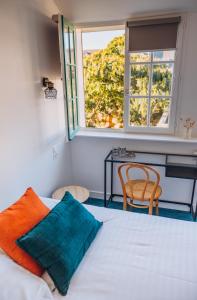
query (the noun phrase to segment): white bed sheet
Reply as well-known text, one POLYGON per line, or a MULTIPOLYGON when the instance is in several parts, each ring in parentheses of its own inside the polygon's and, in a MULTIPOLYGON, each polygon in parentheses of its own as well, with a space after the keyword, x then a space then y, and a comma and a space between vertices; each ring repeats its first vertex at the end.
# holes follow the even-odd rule
MULTIPOLYGON (((104 223, 96 238, 83 259, 72 279, 66 296, 60 296, 57 291, 54 294, 54 300, 133 300, 197 300, 197 223, 182 221, 159 217, 121 211, 86 205, 87 209, 94 214, 96 218, 103 221, 104 223)), ((51 209, 57 201, 47 199, 43 198, 43 200, 51 209)))
POLYGON ((4 253, 0 250, 0 300, 53 300, 54 297, 49 288, 44 280, 31 273, 27 270, 20 266, 11 259, 4 253))

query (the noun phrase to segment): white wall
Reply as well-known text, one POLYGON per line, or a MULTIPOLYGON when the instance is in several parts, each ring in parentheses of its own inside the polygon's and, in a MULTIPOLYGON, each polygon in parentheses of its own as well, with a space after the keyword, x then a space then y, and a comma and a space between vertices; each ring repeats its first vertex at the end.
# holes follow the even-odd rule
MULTIPOLYGON (((152 142, 134 141, 105 138, 76 137, 72 144, 72 164, 75 184, 78 184, 86 187, 90 190, 93 197, 103 198, 104 178, 104 159, 108 152, 114 147, 126 147, 131 150, 165 152, 165 151, 173 153, 191 153, 196 149, 195 145, 184 145, 162 142, 152 142)), ((192 181, 188 180, 171 178, 165 178, 165 171, 164 167, 159 169, 161 176, 161 183, 163 190, 162 198, 174 201, 189 202, 191 195, 192 181)), ((141 162, 145 161, 162 162, 161 157, 146 157, 142 155, 137 157, 141 162)), ((115 172, 114 188, 116 194, 121 192, 119 180, 117 174, 115 172)), ((110 173, 110 164, 108 167, 108 177, 110 173)), ((109 191, 109 179, 108 181, 108 193, 109 191)))
MULTIPOLYGON (((185 118, 190 117, 197 121, 197 62, 197 57, 196 59, 197 51, 197 13, 188 14, 185 36, 183 44, 184 48, 183 55, 183 62, 181 72, 181 77, 182 81, 180 89, 180 108, 179 113, 181 117, 185 118)), ((197 137, 197 125, 193 131, 193 136, 197 137)))
POLYGON ((60 66, 58 44, 57 25, 52 23, 51 16, 59 11, 52 0, 19 0, 15 1, 9 0, 0 2, 0 34, 1 38, 0 55, 0 84, 1 88, 0 97, 0 203, 0 209, 4 208, 10 203, 16 200, 24 191, 28 186, 32 186, 40 195, 49 196, 54 189, 63 184, 70 183, 72 177, 69 151, 69 144, 65 142, 64 114, 63 103, 62 89, 60 77, 60 66), (54 101, 48 101, 44 99, 40 82, 42 76, 46 76, 55 82, 55 86, 58 90, 58 99, 54 101), (58 154, 55 160, 53 158, 52 147, 54 146, 58 154))
MULTIPOLYGON (((159 142, 132 141, 116 139, 81 137, 76 137, 71 146, 72 150, 72 162, 73 174, 75 183, 83 185, 93 191, 92 195, 103 197, 103 174, 104 170, 103 159, 111 148, 117 146, 126 147, 129 149, 151 151, 164 151, 175 153, 187 153, 192 154, 197 148, 197 144, 186 144, 159 142)), ((197 98, 196 94, 197 86, 197 61, 196 57, 197 51, 197 14, 189 14, 183 46, 181 73, 181 81, 179 97, 179 104, 177 113, 179 118, 193 117, 197 121, 197 98)), ((191 181, 164 178, 164 170, 161 170, 162 179, 163 193, 162 198, 177 201, 189 201, 191 194, 191 181)), ((119 182, 115 182, 116 189, 120 191, 119 182)), ((197 126, 192 134, 197 137, 197 126)))

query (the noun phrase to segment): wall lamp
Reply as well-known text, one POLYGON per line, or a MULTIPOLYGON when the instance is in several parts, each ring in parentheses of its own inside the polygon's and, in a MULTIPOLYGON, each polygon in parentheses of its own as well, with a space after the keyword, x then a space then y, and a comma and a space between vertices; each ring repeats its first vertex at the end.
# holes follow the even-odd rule
POLYGON ((53 100, 57 98, 57 89, 54 88, 54 83, 49 80, 48 78, 44 77, 42 79, 42 83, 43 87, 45 87, 44 91, 45 95, 45 98, 48 99, 53 99, 53 100))

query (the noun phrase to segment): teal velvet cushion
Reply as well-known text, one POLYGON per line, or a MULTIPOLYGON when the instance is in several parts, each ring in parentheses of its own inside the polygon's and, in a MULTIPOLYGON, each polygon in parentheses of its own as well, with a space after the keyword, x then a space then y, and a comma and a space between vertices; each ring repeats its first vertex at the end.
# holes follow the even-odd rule
POLYGON ((31 230, 17 240, 17 244, 37 261, 49 274, 58 290, 62 295, 66 294, 71 278, 78 266, 87 250, 94 239, 102 223, 95 219, 95 218, 84 206, 74 199, 70 193, 66 192, 63 198, 49 213, 44 219, 31 230))

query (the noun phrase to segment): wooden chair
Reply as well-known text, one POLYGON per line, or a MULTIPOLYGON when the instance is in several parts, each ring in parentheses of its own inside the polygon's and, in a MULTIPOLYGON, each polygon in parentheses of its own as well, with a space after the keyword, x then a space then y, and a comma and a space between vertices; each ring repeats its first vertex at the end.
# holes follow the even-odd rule
POLYGON ((127 211, 127 205, 138 208, 149 208, 149 214, 152 215, 153 207, 155 203, 156 209, 156 214, 159 215, 159 198, 162 192, 162 190, 159 184, 160 182, 160 176, 158 172, 153 168, 149 166, 141 164, 135 163, 127 163, 119 166, 118 173, 122 187, 123 193, 123 209, 127 211), (144 179, 132 179, 129 173, 130 169, 142 170, 144 177, 144 179), (137 200, 143 202, 150 202, 146 205, 140 205, 134 204, 133 200, 137 200), (151 173, 156 177, 155 181, 151 181, 150 178, 151 173), (123 178, 123 171, 125 171, 127 181, 125 182, 123 178), (128 202, 127 198, 131 198, 128 202))

